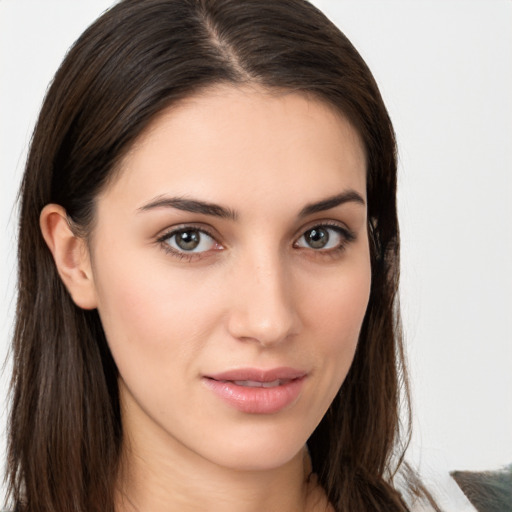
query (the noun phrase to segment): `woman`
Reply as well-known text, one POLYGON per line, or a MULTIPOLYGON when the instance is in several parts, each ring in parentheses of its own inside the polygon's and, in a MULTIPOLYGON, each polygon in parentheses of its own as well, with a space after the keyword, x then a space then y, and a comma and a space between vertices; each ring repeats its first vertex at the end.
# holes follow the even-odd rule
POLYGON ((392 482, 402 454, 399 432, 399 402, 407 391, 396 299, 398 279, 398 232, 395 197, 396 165, 393 129, 372 75, 352 45, 316 8, 301 0, 124 0, 107 12, 82 35, 65 59, 48 92, 34 134, 22 186, 19 238, 19 292, 14 347, 13 395, 9 437, 9 494, 16 511, 309 510, 402 511, 407 507, 392 482))

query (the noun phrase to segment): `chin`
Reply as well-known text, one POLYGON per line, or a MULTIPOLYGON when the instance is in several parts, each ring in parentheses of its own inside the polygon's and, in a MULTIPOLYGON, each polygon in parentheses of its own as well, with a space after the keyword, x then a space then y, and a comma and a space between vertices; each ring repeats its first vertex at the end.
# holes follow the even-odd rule
POLYGON ((293 449, 276 446, 279 443, 269 443, 264 447, 259 446, 255 447, 246 446, 237 450, 230 450, 217 457, 215 461, 217 465, 229 468, 235 471, 246 472, 269 471, 278 469, 285 466, 302 453, 304 445, 294 446, 293 449))
POLYGON ((302 452, 311 433, 309 429, 305 429, 304 421, 291 426, 289 421, 282 423, 268 417, 266 418, 256 418, 252 426, 247 425, 233 429, 227 434, 220 432, 216 436, 212 431, 208 437, 208 444, 196 448, 203 456, 218 465, 238 471, 268 471, 284 466, 298 456, 302 457, 302 452))

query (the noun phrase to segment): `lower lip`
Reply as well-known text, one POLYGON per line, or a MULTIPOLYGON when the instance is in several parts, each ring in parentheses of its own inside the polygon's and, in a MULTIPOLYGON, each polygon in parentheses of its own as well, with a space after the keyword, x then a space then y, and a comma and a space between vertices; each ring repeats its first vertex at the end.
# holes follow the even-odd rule
POLYGON ((257 387, 240 386, 231 381, 219 381, 208 378, 203 379, 207 387, 211 390, 218 396, 230 405, 241 412, 253 414, 269 414, 276 413, 286 408, 295 402, 299 397, 305 377, 301 377, 287 382, 281 385, 269 388, 257 387))

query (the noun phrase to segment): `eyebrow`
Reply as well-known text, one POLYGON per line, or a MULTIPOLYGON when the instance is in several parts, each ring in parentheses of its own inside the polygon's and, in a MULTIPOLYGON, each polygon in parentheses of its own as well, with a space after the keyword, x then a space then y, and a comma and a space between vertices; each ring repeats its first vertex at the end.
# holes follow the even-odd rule
MULTIPOLYGON (((137 210, 143 212, 160 208, 172 208, 184 211, 212 216, 235 221, 238 217, 238 212, 220 205, 199 200, 174 197, 159 196, 137 210)), ((298 216, 300 218, 316 213, 328 210, 349 202, 356 203, 365 206, 366 203, 360 194, 353 190, 349 190, 344 192, 313 203, 307 204, 300 212, 298 216)))
POLYGON ((299 217, 304 217, 316 213, 328 210, 334 208, 343 204, 352 202, 364 206, 366 204, 362 196, 354 190, 349 190, 340 194, 326 198, 320 201, 308 204, 299 212, 299 217))
POLYGON ((203 214, 231 220, 237 220, 237 213, 231 209, 215 204, 198 200, 175 197, 170 197, 160 196, 151 201, 138 209, 138 211, 146 211, 159 208, 172 208, 184 211, 203 214))

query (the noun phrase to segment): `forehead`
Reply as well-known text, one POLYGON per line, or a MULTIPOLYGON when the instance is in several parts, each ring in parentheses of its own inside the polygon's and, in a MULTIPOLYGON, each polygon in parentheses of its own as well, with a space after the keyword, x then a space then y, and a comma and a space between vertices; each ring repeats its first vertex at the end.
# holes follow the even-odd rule
POLYGON ((306 192, 326 196, 345 188, 357 189, 364 198, 366 185, 366 164, 364 151, 360 136, 347 119, 332 107, 310 95, 292 92, 272 91, 251 87, 218 86, 180 102, 163 111, 142 134, 122 160, 117 178, 106 190, 108 195, 116 189, 118 197, 124 195, 140 202, 148 197, 171 192, 175 195, 200 194, 217 201, 238 199, 241 204, 247 204, 247 199, 267 199, 287 195, 303 196, 306 192))

